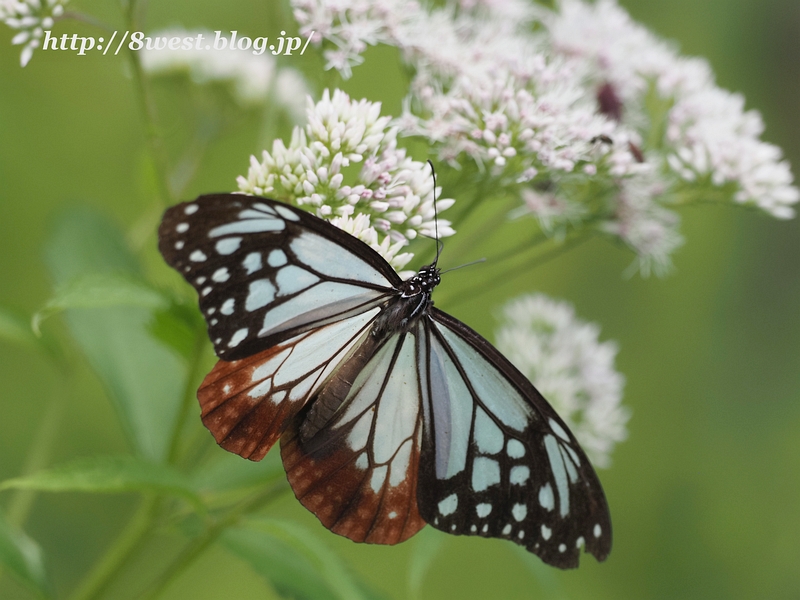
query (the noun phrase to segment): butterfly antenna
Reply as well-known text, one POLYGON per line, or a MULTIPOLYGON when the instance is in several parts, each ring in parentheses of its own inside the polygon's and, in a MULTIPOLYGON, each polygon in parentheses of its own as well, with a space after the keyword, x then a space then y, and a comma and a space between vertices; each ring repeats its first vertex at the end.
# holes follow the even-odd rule
POLYGON ((449 272, 465 267, 470 266, 481 263, 486 262, 487 259, 484 257, 471 262, 454 267, 441 272, 442 275, 449 272))
POLYGON ((435 232, 435 236, 437 243, 437 252, 434 260, 431 266, 436 267, 443 247, 443 243, 440 239, 438 231, 438 211, 436 203, 436 176, 434 166, 432 161, 429 158, 427 161, 431 169, 434 186, 433 190, 434 200, 434 214, 435 232))

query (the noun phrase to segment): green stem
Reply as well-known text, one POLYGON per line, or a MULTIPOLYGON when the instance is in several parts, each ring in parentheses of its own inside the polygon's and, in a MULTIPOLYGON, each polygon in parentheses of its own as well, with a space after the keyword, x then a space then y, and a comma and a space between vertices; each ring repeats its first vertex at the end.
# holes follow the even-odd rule
POLYGON ((188 415, 196 400, 196 382, 202 374, 203 367, 202 358, 207 339, 204 330, 198 329, 195 333, 195 339, 184 386, 181 402, 170 439, 167 461, 172 464, 176 462, 180 448, 181 434, 188 415))
POLYGON ((457 294, 445 298, 442 302, 450 310, 455 306, 471 301, 488 291, 497 289, 504 284, 516 279, 515 274, 526 273, 581 244, 591 239, 590 233, 585 231, 580 234, 566 240, 556 247, 541 253, 522 266, 515 264, 496 273, 494 277, 487 281, 482 282, 465 290, 459 290, 457 294))
MULTIPOLYGON (((33 438, 28 455, 22 470, 21 476, 33 473, 41 469, 48 463, 62 417, 66 403, 65 399, 56 396, 50 402, 33 438)), ((17 526, 21 527, 27 519, 37 493, 35 490, 16 490, 9 503, 7 516, 9 522, 17 526)))
POLYGON ((213 544, 225 530, 235 524, 245 514, 249 513, 274 500, 289 489, 286 481, 281 481, 242 503, 211 526, 203 533, 193 540, 155 581, 141 597, 146 600, 154 600, 161 596, 187 568, 213 544))
MULTIPOLYGON (((173 203, 172 195, 169 184, 166 152, 157 125, 155 104, 150 95, 138 52, 129 49, 128 54, 130 61, 137 100, 144 120, 145 134, 150 155, 154 166, 161 205, 166 206, 173 203)), ((139 30, 135 17, 136 11, 136 0, 130 0, 127 13, 127 25, 130 32, 139 30)))
POLYGON ((70 597, 70 600, 95 600, 102 595, 121 569, 129 562, 130 557, 134 554, 151 530, 155 516, 159 508, 160 503, 158 498, 154 496, 147 496, 143 500, 135 515, 105 554, 70 597))

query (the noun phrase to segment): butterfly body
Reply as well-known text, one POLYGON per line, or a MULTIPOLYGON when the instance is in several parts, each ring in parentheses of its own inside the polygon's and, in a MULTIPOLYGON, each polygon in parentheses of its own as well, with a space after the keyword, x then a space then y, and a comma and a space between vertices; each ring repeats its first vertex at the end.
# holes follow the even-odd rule
POLYGON ((611 550, 611 522, 598 478, 568 427, 523 375, 485 339, 461 322, 434 307, 431 295, 441 276, 434 261, 405 282, 372 248, 314 216, 274 200, 221 193, 172 207, 166 213, 159 232, 161 254, 196 288, 219 361, 198 390, 203 421, 222 447, 257 461, 280 439, 282 457, 294 495, 329 529, 356 541, 391 544, 406 540, 427 523, 448 533, 508 539, 526 547, 548 563, 565 569, 577 566, 581 547, 603 561, 611 550))

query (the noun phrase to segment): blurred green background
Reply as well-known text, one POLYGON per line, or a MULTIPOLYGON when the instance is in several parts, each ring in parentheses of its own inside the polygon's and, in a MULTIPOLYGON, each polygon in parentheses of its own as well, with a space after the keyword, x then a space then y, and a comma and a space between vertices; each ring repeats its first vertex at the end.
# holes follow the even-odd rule
MULTIPOLYGON (((585 554, 579 570, 563 573, 523 559, 509 543, 446 536, 422 588, 421 598, 800 598, 800 288, 800 226, 734 207, 698 206, 681 212, 686 245, 675 254, 675 270, 663 279, 622 278, 633 256, 597 239, 538 269, 531 280, 510 282, 452 311, 485 335, 492 336, 496 306, 522 291, 539 291, 574 302, 581 318, 600 323, 603 339, 616 339, 621 348, 616 367, 626 376, 625 404, 633 410, 628 440, 616 449, 612 468, 601 472, 615 527, 614 550, 606 563, 598 564, 585 554)), ((124 59, 37 51, 28 67, 20 69, 10 29, 0 26, 0 303, 30 314, 42 306, 52 291, 42 252, 55 218, 67 207, 88 205, 99 209, 128 231, 152 205, 142 126, 124 59)), ((620 3, 658 34, 676 41, 684 54, 705 56, 712 64, 720 86, 744 93, 748 107, 760 110, 766 123, 765 139, 782 147, 798 173, 800 162, 800 3, 795 0, 625 0, 620 3)), ((54 394, 68 394, 67 410, 59 426, 52 464, 78 457, 129 452, 111 405, 88 365, 82 364, 67 390, 43 357, 0 342, 0 480, 19 475, 44 412, 54 394)), ((41 544, 57 592, 68 592, 110 543, 137 504, 134 495, 43 494, 37 497, 25 530, 41 544)), ((405 598, 408 564, 417 540, 392 548, 358 545, 328 533, 288 494, 269 513, 297 520, 316 533, 375 588, 391 598, 405 598)), ((150 2, 147 30, 177 25, 239 31, 253 35, 273 34, 284 14, 271 2, 180 2, 150 2)), ((165 598, 275 598, 270 586, 245 564, 221 549, 212 549, 186 572, 165 598)), ((237 120, 210 149, 186 195, 235 189, 235 177, 246 172, 250 154, 260 152, 256 114, 237 120)), ((392 53, 377 50, 343 87, 354 96, 384 101, 384 114, 399 114, 403 88, 392 53)), ((165 100, 158 105, 168 147, 186 143, 180 106, 165 100)), ((141 558, 143 568, 173 554, 181 537, 167 535, 141 558)), ((111 3, 83 0, 74 7, 121 26, 117 7, 111 3)), ((449 275, 442 289, 490 277, 492 265, 483 265, 449 275)), ((32 597, 7 575, 0 582, 1 598, 32 597)), ((91 27, 72 21, 56 25, 55 32, 99 35, 91 27)), ((294 57, 290 64, 312 74, 320 66, 315 58, 294 57)), ((155 237, 149 236, 142 256, 153 262, 155 237)), ((45 328, 63 329, 56 317, 45 328)))

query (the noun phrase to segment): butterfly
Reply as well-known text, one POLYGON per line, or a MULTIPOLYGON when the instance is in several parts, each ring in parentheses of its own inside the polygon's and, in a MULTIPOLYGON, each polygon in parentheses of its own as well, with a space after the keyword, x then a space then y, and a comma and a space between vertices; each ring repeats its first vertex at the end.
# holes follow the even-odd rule
POLYGON ((202 421, 222 447, 251 460, 261 460, 279 438, 282 461, 296 498, 330 530, 358 542, 393 544, 407 540, 427 524, 447 533, 509 539, 539 556, 544 562, 562 568, 577 568, 582 547, 602 562, 610 553, 612 534, 608 505, 596 473, 568 427, 536 389, 501 353, 471 328, 433 306, 432 291, 441 281, 436 261, 405 281, 379 254, 362 241, 307 212, 274 200, 236 194, 215 194, 168 208, 159 229, 159 248, 165 260, 195 288, 219 360, 198 389, 202 421))

